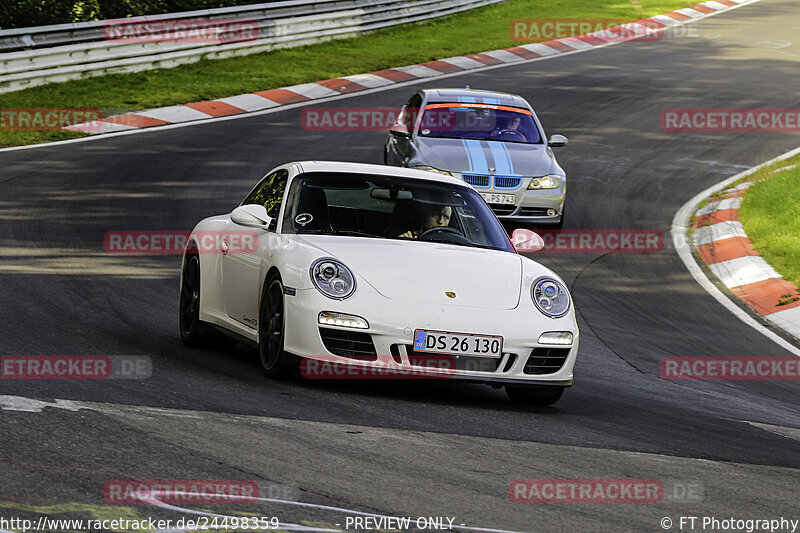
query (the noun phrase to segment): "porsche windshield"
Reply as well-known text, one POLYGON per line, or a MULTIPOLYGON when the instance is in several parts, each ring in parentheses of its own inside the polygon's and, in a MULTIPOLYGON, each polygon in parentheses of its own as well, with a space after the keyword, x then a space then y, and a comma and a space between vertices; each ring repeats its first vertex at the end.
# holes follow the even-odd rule
POLYGON ((448 103, 436 103, 425 106, 418 131, 420 137, 430 137, 463 138, 534 144, 540 144, 542 140, 532 114, 529 110, 505 106, 482 104, 448 103))
POLYGON ((360 174, 316 172, 300 175, 292 181, 283 220, 283 233, 338 235, 406 240, 430 241, 515 252, 503 228, 479 194, 467 187, 439 182, 391 176, 380 176, 360 174))

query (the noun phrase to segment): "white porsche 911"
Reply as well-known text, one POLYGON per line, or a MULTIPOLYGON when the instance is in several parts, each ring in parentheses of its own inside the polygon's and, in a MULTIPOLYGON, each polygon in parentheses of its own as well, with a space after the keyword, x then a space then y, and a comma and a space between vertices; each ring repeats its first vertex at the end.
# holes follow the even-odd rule
POLYGON ((342 162, 295 162, 271 170, 233 212, 201 220, 189 238, 182 264, 180 300, 180 332, 185 345, 200 346, 207 334, 220 334, 258 347, 263 370, 268 377, 281 377, 301 363, 331 363, 348 368, 394 370, 397 375, 451 378, 504 386, 512 401, 544 405, 555 403, 571 383, 578 346, 578 329, 571 297, 563 281, 546 267, 517 253, 518 248, 532 245, 537 236, 528 230, 516 230, 511 239, 479 193, 460 179, 426 171, 342 162))

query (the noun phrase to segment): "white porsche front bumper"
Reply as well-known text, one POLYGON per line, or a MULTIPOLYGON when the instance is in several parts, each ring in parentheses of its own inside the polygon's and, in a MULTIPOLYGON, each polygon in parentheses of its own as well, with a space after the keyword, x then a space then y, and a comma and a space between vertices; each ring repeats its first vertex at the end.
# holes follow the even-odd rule
POLYGON ((563 318, 553 319, 540 314, 531 301, 521 301, 515 309, 500 310, 454 305, 417 305, 391 300, 371 291, 363 291, 346 300, 340 301, 327 298, 314 289, 305 289, 285 296, 285 350, 300 357, 377 369, 391 369, 398 376, 415 377, 423 364, 426 368, 425 374, 438 373, 444 378, 463 379, 491 383, 518 383, 566 386, 572 385, 574 365, 578 349, 578 330, 573 309, 563 318), (463 356, 455 357, 413 352, 414 333, 417 329, 499 336, 503 337, 502 357, 498 360, 481 357, 463 356), (362 317, 369 323, 369 329, 356 329, 318 324, 318 316, 323 310, 362 317), (573 334, 573 344, 566 346, 538 344, 540 334, 551 331, 567 331, 573 334), (347 355, 338 355, 334 352, 344 353, 341 349, 330 349, 348 345, 348 340, 331 342, 332 337, 352 340, 349 345, 358 349, 347 355), (443 368, 429 362, 437 358, 451 361, 443 368), (373 346, 374 355, 355 353, 362 351, 369 352, 369 340, 373 346))

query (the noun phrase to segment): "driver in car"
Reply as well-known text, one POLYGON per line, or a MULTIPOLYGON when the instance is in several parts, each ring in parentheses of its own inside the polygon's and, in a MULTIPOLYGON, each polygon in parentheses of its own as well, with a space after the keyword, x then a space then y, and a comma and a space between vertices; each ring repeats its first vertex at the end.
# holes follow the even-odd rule
POLYGON ((515 113, 514 115, 505 117, 498 117, 497 125, 490 135, 492 137, 496 137, 505 133, 511 133, 519 135, 524 140, 528 141, 520 127, 522 117, 515 113))
POLYGON ((436 227, 449 226, 450 221, 452 214, 452 207, 441 205, 427 205, 423 207, 422 226, 417 230, 409 230, 398 237, 416 239, 423 233, 428 230, 436 227))

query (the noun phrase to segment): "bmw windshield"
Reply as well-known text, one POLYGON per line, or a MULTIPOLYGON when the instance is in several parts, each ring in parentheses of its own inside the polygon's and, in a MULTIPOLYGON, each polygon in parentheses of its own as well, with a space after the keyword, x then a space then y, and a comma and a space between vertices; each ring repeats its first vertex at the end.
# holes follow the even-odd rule
POLYGON ((337 235, 435 242, 515 252, 503 228, 479 194, 464 186, 440 182, 392 176, 380 176, 363 174, 310 172, 300 175, 292 181, 284 210, 283 233, 337 235))
POLYGON ((419 126, 418 133, 420 137, 432 137, 461 138, 533 144, 542 144, 542 138, 530 110, 506 106, 482 104, 454 103, 434 103, 425 106, 419 126))

